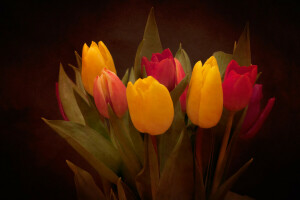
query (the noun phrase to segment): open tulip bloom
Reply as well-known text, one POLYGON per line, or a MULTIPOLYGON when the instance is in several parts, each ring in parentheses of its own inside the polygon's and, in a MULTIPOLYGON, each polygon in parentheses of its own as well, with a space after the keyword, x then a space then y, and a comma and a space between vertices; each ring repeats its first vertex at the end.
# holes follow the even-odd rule
POLYGON ((103 42, 92 42, 90 47, 84 44, 81 58, 75 51, 78 67, 71 66, 75 72, 76 84, 71 80, 61 65, 56 91, 58 103, 63 120, 43 120, 75 149, 98 173, 98 177, 92 177, 90 173, 67 160, 67 164, 74 173, 75 183, 79 199, 202 199, 231 199, 229 191, 236 180, 249 166, 253 160, 252 158, 232 174, 229 174, 230 161, 234 156, 234 146, 242 139, 254 138, 267 118, 275 102, 275 98, 270 98, 264 109, 259 106, 262 99, 262 84, 256 84, 258 67, 251 64, 249 40, 244 39, 249 30, 247 25, 232 54, 217 52, 203 63, 199 60, 192 69, 190 59, 181 45, 174 58, 170 49, 162 49, 152 8, 149 15, 143 39, 138 48, 133 68, 127 70, 124 76, 120 79, 116 72, 112 56, 103 42), (209 148, 204 150, 205 146, 216 147, 218 151, 209 148), (204 158, 217 158, 216 161, 204 158), (216 144, 214 139, 222 142, 216 144))

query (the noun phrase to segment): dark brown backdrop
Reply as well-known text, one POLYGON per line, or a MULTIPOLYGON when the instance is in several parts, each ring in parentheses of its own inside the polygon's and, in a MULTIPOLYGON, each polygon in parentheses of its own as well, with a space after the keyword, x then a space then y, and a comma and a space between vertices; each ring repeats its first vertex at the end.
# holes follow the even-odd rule
POLYGON ((62 62, 66 67, 69 62, 75 65, 74 50, 80 51, 84 42, 103 40, 113 56, 119 75, 123 75, 125 68, 132 66, 136 49, 141 39, 149 10, 154 6, 163 48, 169 47, 174 54, 181 41, 193 64, 198 60, 205 61, 214 51, 221 50, 228 52, 232 51, 234 41, 238 39, 247 20, 250 21, 252 61, 263 73, 259 82, 264 85, 264 103, 272 96, 276 96, 276 103, 269 118, 255 139, 241 143, 233 166, 238 167, 252 155, 255 159, 253 165, 234 187, 234 191, 260 199, 292 199, 298 197, 299 181, 299 121, 299 36, 299 17, 296 5, 288 2, 283 3, 276 1, 230 1, 226 3, 216 1, 210 2, 194 2, 187 0, 181 2, 163 1, 135 1, 104 2, 96 1, 87 3, 70 1, 63 2, 29 2, 1 3, 1 76, 0 80, 1 130, 1 190, 1 196, 26 199, 76 199, 72 173, 67 167, 65 160, 69 159, 85 169, 92 170, 90 166, 64 141, 41 121, 41 116, 51 119, 61 119, 57 105, 54 88, 58 75, 59 63, 62 62))

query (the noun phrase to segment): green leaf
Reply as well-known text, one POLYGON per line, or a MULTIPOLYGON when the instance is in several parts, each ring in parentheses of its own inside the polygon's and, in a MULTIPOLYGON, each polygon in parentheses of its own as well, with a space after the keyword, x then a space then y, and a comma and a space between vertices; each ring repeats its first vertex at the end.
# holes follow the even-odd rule
POLYGON ((136 154, 137 155, 140 162, 141 163, 143 163, 144 159, 144 150, 143 139, 140 133, 134 126, 132 122, 128 111, 127 111, 124 116, 123 119, 125 124, 129 129, 128 137, 131 142, 132 145, 136 154))
POLYGON ((192 72, 192 68, 191 63, 189 57, 186 52, 182 47, 181 42, 178 50, 179 51, 177 51, 175 56, 179 61, 181 64, 183 68, 185 73, 187 74, 191 74, 192 72))
POLYGON ((121 160, 117 150, 113 147, 112 143, 99 134, 94 130, 88 127, 74 122, 61 120, 47 120, 42 118, 47 124, 63 138, 84 158, 94 167, 101 176, 105 178, 114 183, 117 183, 118 178, 115 173, 119 171, 121 160))
POLYGON ((212 194, 212 198, 210 199, 215 200, 224 199, 225 196, 230 189, 244 171, 246 171, 246 170, 253 161, 253 158, 251 158, 248 162, 243 165, 239 170, 228 179, 220 186, 215 194, 212 194))
POLYGON ((77 166, 71 162, 67 160, 67 164, 69 167, 74 173, 74 177, 75 187, 76 185, 77 196, 79 200, 87 200, 85 199, 92 200, 98 200, 105 199, 105 195, 104 194, 99 188, 94 181, 93 177, 86 171, 77 166))
POLYGON ((152 7, 148 16, 148 17, 144 33, 143 39, 138 48, 137 55, 136 55, 134 68, 136 80, 137 79, 142 76, 141 75, 141 59, 144 55, 146 58, 151 59, 152 53, 155 53, 162 52, 162 47, 156 22, 154 14, 154 10, 153 7, 152 7))
POLYGON ((137 200, 138 198, 136 196, 131 190, 121 179, 120 177, 117 184, 118 195, 118 199, 121 200, 137 200))
POLYGON ((178 101, 180 97, 186 88, 189 83, 190 79, 190 75, 188 74, 186 74, 186 75, 180 82, 170 93, 173 103, 174 107, 175 105, 178 101))
POLYGON ((135 69, 131 68, 129 77, 129 81, 127 82, 132 82, 130 83, 134 84, 136 80, 134 73, 134 70, 135 69))
POLYGON ((233 53, 233 59, 241 66, 250 66, 251 64, 251 59, 250 42, 249 23, 247 23, 242 34, 241 35, 236 45, 235 49, 233 53))
POLYGON ((116 196, 113 190, 111 188, 110 199, 111 200, 118 200, 116 197, 116 196))
POLYGON ((118 195, 118 199, 121 200, 127 200, 124 189, 123 189, 121 178, 119 178, 118 181, 117 185, 118 195))
POLYGON ((76 52, 78 51, 75 51, 75 54, 78 67, 80 72, 82 71, 82 60, 81 56, 76 52))
POLYGON ((100 116, 98 112, 94 107, 90 106, 88 102, 84 99, 74 90, 74 95, 78 105, 84 118, 86 125, 100 133, 103 136, 107 139, 110 140, 108 131, 105 126, 103 122, 101 121, 100 116))
POLYGON ((59 89, 59 94, 64 111, 69 120, 80 124, 85 124, 84 119, 80 110, 80 109, 77 104, 76 100, 74 96, 73 90, 76 90, 84 99, 84 95, 71 80, 67 75, 64 70, 62 65, 60 63, 60 68, 58 85, 59 89))
MULTIPOLYGON (((145 40, 143 39, 139 44, 139 46, 138 46, 135 58, 133 70, 131 70, 131 72, 134 76, 134 80, 136 80, 141 77, 141 58, 142 58, 141 54, 143 46, 143 44, 145 40)), ((130 75, 131 77, 131 74, 130 75)))
POLYGON ((156 200, 175 199, 193 199, 194 193, 194 169, 193 154, 192 149, 191 142, 186 132, 183 129, 175 147, 172 153, 169 157, 166 163, 160 179, 156 200))
POLYGON ((81 74, 80 70, 76 67, 70 64, 68 64, 74 71, 75 74, 76 84, 80 91, 85 95, 86 95, 86 91, 85 91, 83 83, 82 84, 81 74))
POLYGON ((124 84, 126 87, 129 79, 129 69, 126 69, 126 71, 122 79, 123 84, 124 84))
POLYGON ((225 74, 226 69, 229 63, 233 58, 232 54, 228 54, 221 51, 216 51, 218 52, 213 53, 213 56, 216 58, 218 65, 221 77, 223 80, 223 78, 225 74))
POLYGON ((141 164, 128 138, 129 132, 128 126, 124 126, 124 122, 116 116, 112 109, 110 105, 108 105, 109 117, 111 125, 112 130, 112 134, 115 139, 117 146, 118 149, 122 159, 127 168, 130 172, 132 177, 134 177, 137 175, 141 168, 141 164))
POLYGON ((144 143, 145 147, 145 157, 143 169, 140 172, 136 177, 136 183, 137 189, 142 200, 151 199, 155 199, 156 194, 159 182, 159 167, 157 155, 154 148, 151 138, 153 136, 147 135, 145 135, 144 143))
POLYGON ((180 104, 179 100, 174 106, 175 106, 174 114, 174 118, 171 126, 164 134, 157 136, 158 144, 158 151, 160 162, 160 172, 162 172, 164 168, 165 163, 173 151, 176 144, 177 144, 179 136, 180 136, 182 128, 185 127, 184 115, 181 110, 180 104))

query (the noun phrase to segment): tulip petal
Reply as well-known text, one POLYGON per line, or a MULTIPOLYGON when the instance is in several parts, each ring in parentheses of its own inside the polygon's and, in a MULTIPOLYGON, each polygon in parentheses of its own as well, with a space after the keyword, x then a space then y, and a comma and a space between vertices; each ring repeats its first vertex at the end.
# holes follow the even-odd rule
POLYGON ((198 119, 199 115, 198 110, 199 112, 199 107, 201 99, 201 91, 203 83, 203 79, 201 70, 202 66, 202 65, 201 61, 198 61, 195 65, 193 70, 192 75, 189 86, 187 94, 187 103, 186 108, 187 114, 189 118, 194 124, 198 124, 198 119))
POLYGON ((101 77, 97 76, 94 83, 93 93, 94 95, 94 100, 97 108, 101 115, 107 118, 109 118, 109 116, 107 106, 107 101, 105 97, 106 92, 107 93, 105 88, 102 87, 102 85, 107 85, 104 83, 103 76, 104 75, 100 75, 102 76, 102 80, 101 77))
POLYGON ((118 117, 122 117, 127 110, 128 109, 127 105, 126 92, 126 88, 122 82, 118 77, 116 74, 109 70, 105 69, 104 69, 103 73, 106 77, 108 90, 109 94, 108 94, 110 99, 110 103, 112 107, 112 108, 118 117))
POLYGON ((269 99, 267 104, 266 106, 255 123, 250 130, 246 133, 241 135, 241 138, 246 139, 248 139, 254 137, 256 134, 258 132, 265 121, 273 107, 275 102, 275 98, 274 97, 270 99, 269 99))
POLYGON ((235 71, 231 71, 224 80, 223 85, 223 93, 224 105, 228 110, 235 111, 241 110, 242 108, 246 107, 251 97, 252 93, 252 84, 250 78, 246 75, 240 75, 235 71))
POLYGON ((243 124, 241 128, 241 134, 245 133, 245 132, 251 128, 259 116, 260 112, 261 112, 260 107, 260 102, 262 98, 262 85, 260 84, 255 84, 253 88, 253 92, 249 103, 248 106, 247 113, 244 120, 243 124))
POLYGON ((198 125, 203 128, 209 128, 214 126, 219 122, 223 109, 223 98, 222 85, 220 73, 217 65, 207 69, 207 74, 201 90, 201 101, 199 107, 199 112, 198 125))
POLYGON ((106 66, 109 70, 115 73, 116 73, 116 70, 113 59, 110 53, 105 44, 104 44, 101 40, 98 44, 99 49, 104 58, 106 66))

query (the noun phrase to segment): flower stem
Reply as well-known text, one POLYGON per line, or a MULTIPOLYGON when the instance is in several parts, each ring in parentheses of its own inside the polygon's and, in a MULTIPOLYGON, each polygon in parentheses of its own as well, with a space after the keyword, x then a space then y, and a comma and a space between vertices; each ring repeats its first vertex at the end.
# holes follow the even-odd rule
POLYGON ((222 168, 221 170, 222 162, 223 162, 227 147, 230 134, 234 116, 235 112, 230 111, 228 119, 226 126, 225 132, 223 138, 219 154, 216 168, 214 176, 214 178, 211 193, 211 195, 215 193, 217 189, 220 184, 222 178, 223 172, 222 168))

